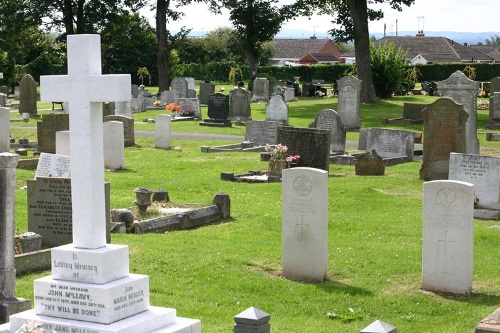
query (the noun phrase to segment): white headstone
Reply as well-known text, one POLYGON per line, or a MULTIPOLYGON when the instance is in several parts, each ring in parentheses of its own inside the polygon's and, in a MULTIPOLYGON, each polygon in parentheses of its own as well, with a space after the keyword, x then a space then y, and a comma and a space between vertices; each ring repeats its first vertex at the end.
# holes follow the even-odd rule
POLYGON ((297 167, 283 170, 282 175, 282 272, 284 277, 293 280, 311 282, 321 282, 326 278, 328 266, 328 172, 321 169, 297 167))
POLYGON ((426 290, 465 294, 472 292, 473 266, 473 235, 474 185, 465 182, 446 180, 437 180, 424 183, 423 227, 422 254, 422 288, 426 290))
POLYGON ((61 155, 70 155, 70 132, 68 131, 59 131, 57 132, 56 133, 56 154, 61 155))
POLYGON ((160 114, 156 116, 155 121, 156 128, 155 131, 155 148, 164 149, 170 149, 171 125, 171 116, 164 114, 160 114))
POLYGON ((103 130, 104 136, 103 140, 104 162, 104 166, 106 169, 113 170, 121 169, 125 168, 125 161, 124 138, 123 122, 118 121, 109 121, 103 123, 103 130))
POLYGON ((288 125, 288 121, 289 115, 288 105, 286 104, 281 96, 277 95, 271 97, 266 107, 266 121, 276 121, 282 123, 280 124, 288 125))
POLYGON ((10 111, 8 108, 0 107, 0 153, 5 152, 9 152, 10 150, 10 111))
POLYGON ((39 159, 36 170, 35 174, 35 178, 40 177, 71 178, 71 160, 70 156, 58 154, 41 153, 39 159))
POLYGON ((453 180, 467 182, 475 185, 475 196, 478 201, 474 207, 495 210, 499 209, 500 189, 500 157, 496 156, 489 156, 475 155, 455 153, 451 153, 449 164, 449 180, 453 180))

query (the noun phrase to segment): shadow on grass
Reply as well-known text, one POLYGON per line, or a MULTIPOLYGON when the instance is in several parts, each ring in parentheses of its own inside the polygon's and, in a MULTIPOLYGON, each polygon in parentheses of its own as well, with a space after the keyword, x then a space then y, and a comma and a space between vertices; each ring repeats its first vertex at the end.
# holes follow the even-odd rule
POLYGON ((138 171, 131 169, 124 168, 122 169, 111 170, 108 172, 117 173, 123 173, 127 174, 128 173, 132 174, 133 173, 137 173, 138 171))
POLYGON ((474 293, 467 295, 455 294, 451 293, 439 292, 434 292, 423 290, 421 290, 422 293, 430 295, 443 298, 447 300, 457 301, 472 304, 492 306, 498 306, 500 303, 500 295, 494 295, 483 293, 474 293))
POLYGON ((332 280, 328 277, 327 280, 323 282, 316 285, 318 288, 322 289, 327 292, 332 293, 342 293, 352 295, 374 296, 372 292, 366 289, 357 287, 332 280))

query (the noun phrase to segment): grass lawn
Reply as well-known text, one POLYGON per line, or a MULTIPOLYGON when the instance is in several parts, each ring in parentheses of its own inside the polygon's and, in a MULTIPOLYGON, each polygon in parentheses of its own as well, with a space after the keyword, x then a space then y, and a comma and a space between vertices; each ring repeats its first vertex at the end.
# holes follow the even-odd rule
MULTIPOLYGON (((397 327, 399 332, 471 333, 482 318, 494 311, 500 304, 500 269, 498 263, 500 236, 500 223, 495 221, 474 221, 474 292, 464 296, 430 293, 421 291, 422 198, 423 181, 419 179, 420 161, 385 168, 385 177, 355 176, 354 167, 331 165, 329 177, 329 260, 328 280, 320 284, 304 284, 281 278, 281 183, 259 184, 235 183, 220 180, 220 172, 244 172, 257 169, 266 169, 266 162, 259 162, 259 153, 200 153, 200 147, 228 143, 220 141, 172 139, 172 145, 183 147, 181 152, 154 149, 154 138, 138 137, 137 145, 126 149, 126 170, 105 173, 106 181, 111 182, 111 207, 116 208, 131 207, 135 198, 133 190, 137 187, 164 188, 173 202, 210 203, 216 192, 225 191, 231 197, 231 217, 222 223, 193 230, 144 235, 112 234, 112 243, 130 245, 130 272, 150 275, 151 305, 176 308, 179 316, 201 319, 203 332, 214 333, 231 332, 235 315, 253 305, 271 315, 271 328, 274 333, 358 332, 375 320, 380 319, 397 327)), ((403 102, 430 103, 437 98, 427 96, 406 96, 383 100, 377 105, 361 105, 362 128, 379 127, 381 118, 402 117, 403 102)), ((298 102, 290 103, 290 124, 297 127, 307 127, 322 108, 337 108, 337 98, 300 98, 298 102)), ((21 189, 34 175, 33 171, 17 170, 16 225, 20 232, 27 231, 26 191, 21 189)), ((190 132, 244 135, 244 127, 222 128, 203 127, 194 122, 177 122, 172 124, 173 132, 190 132)), ((488 121, 488 110, 478 111, 478 129, 482 153, 500 156, 500 142, 484 142, 484 127, 488 121)), ((17 281, 17 296, 33 299, 33 279, 51 274, 47 272, 19 277, 17 281)), ((257 120, 264 119, 264 103, 252 105, 252 117, 257 120)), ((35 139, 36 131, 21 128, 11 130, 14 137, 26 136, 35 139)), ((154 117, 157 112, 134 114, 136 121, 154 117)), ((154 131, 153 124, 136 124, 136 130, 154 131)), ((413 125, 395 128, 422 131, 422 125, 413 125)), ((12 126, 35 126, 35 119, 26 124, 12 122, 12 126)), ((348 133, 347 140, 357 140, 357 133, 348 133)), ((206 105, 201 111, 206 115, 206 105)))

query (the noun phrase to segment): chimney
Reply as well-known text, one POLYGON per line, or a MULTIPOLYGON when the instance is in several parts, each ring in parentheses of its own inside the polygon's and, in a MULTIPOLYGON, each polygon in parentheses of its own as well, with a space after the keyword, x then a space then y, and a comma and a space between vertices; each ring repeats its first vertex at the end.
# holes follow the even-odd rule
POLYGON ((419 30, 416 35, 417 37, 421 37, 425 36, 425 35, 423 31, 424 30, 419 30))
POLYGON ((312 36, 309 38, 313 40, 316 39, 318 38, 315 36, 312 36))

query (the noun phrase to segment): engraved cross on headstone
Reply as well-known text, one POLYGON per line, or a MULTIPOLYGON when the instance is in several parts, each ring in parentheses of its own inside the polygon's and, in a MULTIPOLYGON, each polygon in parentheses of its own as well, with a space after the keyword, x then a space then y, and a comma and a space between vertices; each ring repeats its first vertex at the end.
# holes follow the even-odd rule
POLYGON ((67 40, 68 58, 68 75, 48 76, 41 76, 41 101, 60 101, 69 103, 70 133, 71 169, 73 224, 73 245, 78 248, 94 249, 106 246, 104 176, 102 102, 111 101, 129 101, 131 97, 131 80, 129 74, 111 75, 101 75, 101 60, 100 35, 68 35, 67 40))
POLYGON ((444 231, 444 239, 442 239, 438 240, 438 243, 443 244, 444 244, 444 259, 447 259, 447 248, 448 244, 454 243, 454 241, 451 241, 447 239, 447 231, 444 231))
POLYGON ((311 225, 309 224, 304 223, 304 215, 301 215, 301 221, 300 223, 296 223, 296 227, 300 227, 300 240, 303 241, 304 241, 304 227, 308 227, 311 225))

